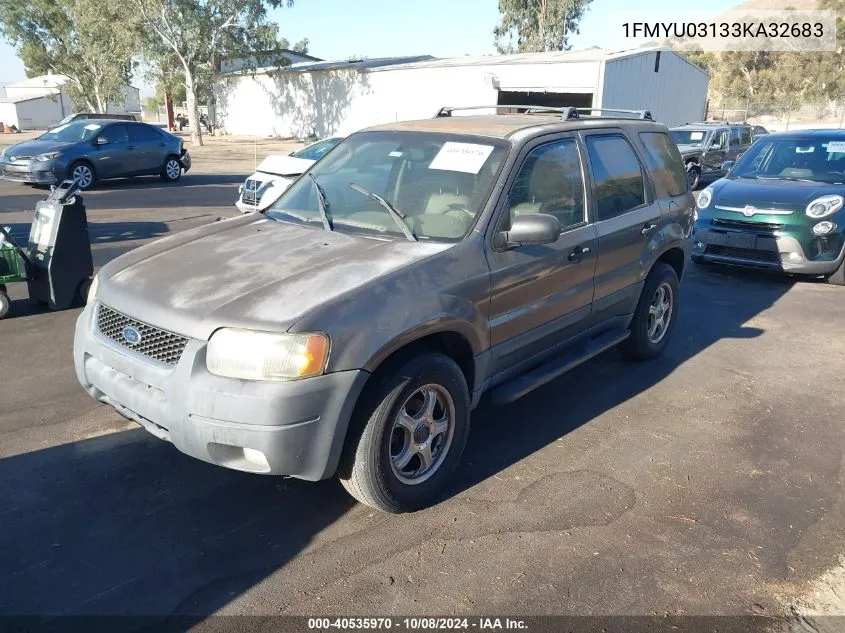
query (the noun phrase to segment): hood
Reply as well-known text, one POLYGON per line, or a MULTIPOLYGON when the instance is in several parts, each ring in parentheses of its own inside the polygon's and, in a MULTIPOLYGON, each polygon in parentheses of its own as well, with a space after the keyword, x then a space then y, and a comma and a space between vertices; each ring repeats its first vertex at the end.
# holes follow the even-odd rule
POLYGON ((703 145, 681 144, 677 146, 681 154, 684 155, 699 153, 703 150, 703 145))
POLYGON ((7 159, 11 157, 25 156, 29 157, 51 152, 60 151, 69 146, 74 145, 80 141, 65 142, 33 139, 35 140, 26 141, 9 147, 6 151, 4 157, 7 159))
POLYGON ((257 171, 282 176, 297 176, 305 172, 316 161, 284 155, 269 155, 257 166, 257 171))
POLYGON ((302 316, 329 303, 356 288, 449 248, 451 244, 419 243, 402 240, 380 240, 275 221, 262 216, 247 215, 186 231, 140 247, 110 262, 101 270, 97 300, 142 321, 205 341, 217 328, 225 326, 278 331, 287 330, 302 316))
POLYGON ((845 196, 845 186, 820 183, 797 182, 785 180, 763 180, 740 178, 724 178, 711 185, 713 192, 711 205, 742 207, 749 205, 765 208, 774 208, 797 211, 803 214, 808 204, 820 196, 833 194, 845 196))

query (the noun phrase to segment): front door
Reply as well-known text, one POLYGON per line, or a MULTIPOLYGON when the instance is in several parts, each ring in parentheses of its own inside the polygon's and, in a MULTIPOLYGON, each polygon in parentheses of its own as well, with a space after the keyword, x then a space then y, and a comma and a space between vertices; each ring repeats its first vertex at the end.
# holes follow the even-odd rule
POLYGON ((588 221, 582 152, 577 139, 568 134, 527 146, 523 152, 521 165, 508 185, 509 194, 497 210, 499 215, 492 225, 495 233, 508 230, 513 219, 523 214, 544 213, 555 215, 560 220, 561 232, 558 241, 547 245, 527 245, 506 250, 489 248, 487 258, 491 273, 491 297, 489 323, 494 375, 536 356, 580 330, 591 309, 597 243, 595 227, 588 221))
POLYGON ((721 129, 715 130, 711 137, 709 144, 703 156, 703 172, 711 174, 721 172, 722 164, 728 160, 727 156, 730 148, 729 139, 729 129, 721 129))
POLYGON ((594 190, 595 217, 598 240, 598 258, 595 275, 595 291, 592 320, 599 322, 633 313, 642 283, 651 261, 651 253, 662 238, 660 229, 667 220, 647 183, 639 156, 630 142, 621 131, 602 131, 585 135, 585 143, 594 190))
POLYGON ((105 126, 98 134, 96 144, 92 153, 92 161, 98 178, 110 178, 131 174, 135 167, 134 154, 129 147, 127 131, 124 124, 111 124, 105 126))

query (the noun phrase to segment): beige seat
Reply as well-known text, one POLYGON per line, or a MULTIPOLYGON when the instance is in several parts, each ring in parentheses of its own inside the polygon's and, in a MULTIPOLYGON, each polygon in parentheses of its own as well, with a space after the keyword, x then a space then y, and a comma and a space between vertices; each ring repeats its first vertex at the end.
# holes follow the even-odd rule
POLYGON ((567 169, 577 169, 577 165, 573 166, 565 165, 551 157, 547 158, 539 157, 535 163, 531 172, 527 188, 527 194, 524 199, 513 206, 510 211, 511 220, 520 215, 542 213, 549 213, 558 217, 561 221, 561 226, 565 227, 578 221, 577 217, 581 214, 582 206, 579 197, 582 193, 575 191, 571 180, 567 175, 567 169))

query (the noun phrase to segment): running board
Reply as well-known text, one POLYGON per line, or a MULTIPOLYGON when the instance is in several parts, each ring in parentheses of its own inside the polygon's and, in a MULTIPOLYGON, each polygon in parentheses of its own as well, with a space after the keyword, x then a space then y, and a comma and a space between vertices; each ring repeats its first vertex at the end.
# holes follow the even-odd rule
POLYGON ((491 399, 494 405, 506 404, 514 401, 534 390, 557 378, 568 371, 627 339, 630 334, 630 330, 614 329, 587 340, 581 345, 571 349, 543 364, 493 389, 491 393, 491 399))

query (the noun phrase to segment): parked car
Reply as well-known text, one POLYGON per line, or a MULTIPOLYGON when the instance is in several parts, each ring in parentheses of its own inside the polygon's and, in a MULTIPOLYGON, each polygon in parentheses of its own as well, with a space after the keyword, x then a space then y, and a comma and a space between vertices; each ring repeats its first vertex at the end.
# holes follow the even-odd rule
POLYGON ((147 244, 109 262, 100 270, 76 328, 74 357, 78 379, 88 393, 191 456, 232 469, 318 480, 337 475, 355 499, 381 510, 396 512, 420 508, 435 500, 459 462, 469 431, 470 412, 486 391, 497 404, 511 402, 614 345, 633 359, 650 359, 664 352, 679 311, 679 283, 687 262, 694 207, 679 154, 666 129, 648 118, 582 118, 568 108, 540 114, 444 117, 378 126, 349 136, 292 185, 263 215, 242 215, 147 244))
POLYGON ((765 127, 758 125, 751 125, 752 137, 755 141, 758 137, 767 135, 770 133, 765 127))
POLYGON ((128 113, 119 114, 97 113, 75 113, 67 116, 54 126, 51 126, 48 130, 76 121, 96 119, 101 120, 115 120, 138 121, 136 115, 128 113))
POLYGON ((259 164, 255 173, 249 177, 239 189, 239 198, 235 204, 243 213, 261 211, 267 208, 306 170, 341 141, 343 137, 333 137, 318 141, 288 155, 269 155, 259 164))
POLYGON ((191 159, 181 139, 159 128, 138 122, 117 122, 102 118, 72 122, 53 129, 32 140, 8 147, 0 155, 0 177, 10 181, 37 184, 51 184, 70 178, 75 179, 83 189, 89 189, 99 180, 121 177, 157 174, 166 181, 176 181, 191 168, 191 159))
POLYGON ((701 182, 708 181, 721 177, 721 167, 724 162, 737 159, 739 154, 746 151, 753 142, 751 126, 744 124, 733 124, 717 122, 705 122, 701 123, 690 123, 672 128, 670 134, 677 144, 682 155, 690 189, 696 189, 701 182))
POLYGON ((747 266, 825 277, 830 284, 845 285, 845 213, 842 206, 845 193, 845 130, 816 130, 771 134, 758 140, 739 162, 726 164, 727 175, 702 191, 698 198, 699 215, 695 230, 693 259, 699 262, 747 266))

